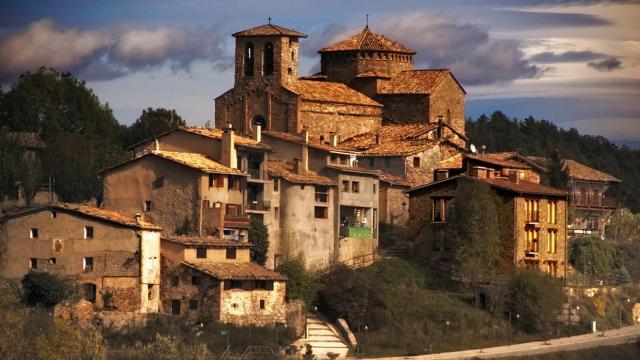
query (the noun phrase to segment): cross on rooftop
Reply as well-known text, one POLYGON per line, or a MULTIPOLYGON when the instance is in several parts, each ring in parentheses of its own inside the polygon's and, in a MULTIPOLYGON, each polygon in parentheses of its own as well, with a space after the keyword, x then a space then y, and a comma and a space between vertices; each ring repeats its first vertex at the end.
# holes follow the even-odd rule
POLYGON ((272 24, 271 23, 272 18, 270 17, 268 17, 268 24, 272 24))

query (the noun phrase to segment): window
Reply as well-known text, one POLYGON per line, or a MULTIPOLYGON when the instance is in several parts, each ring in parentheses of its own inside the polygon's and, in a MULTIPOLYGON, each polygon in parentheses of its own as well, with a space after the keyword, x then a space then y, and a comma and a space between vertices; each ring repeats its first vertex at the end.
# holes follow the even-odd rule
POLYGON ((96 299, 96 285, 91 283, 86 283, 82 285, 83 291, 84 299, 90 302, 94 303, 96 299))
POLYGON ((196 258, 202 259, 207 258, 207 249, 205 248, 197 248, 196 251, 196 258))
MULTIPOLYGON (((230 175, 229 180, 229 188, 232 189, 240 189, 240 179, 237 177, 231 177, 230 175)), ((222 177, 221 175, 220 177, 222 177)))
POLYGON ((197 310, 198 308, 198 300, 192 299, 193 300, 189 300, 189 310, 197 310))
POLYGON ((525 232, 525 251, 529 252, 538 253, 539 251, 539 245, 538 241, 539 235, 539 230, 537 229, 527 229, 525 232))
POLYGON ((254 48, 252 43, 247 43, 245 47, 244 58, 244 75, 249 77, 254 75, 254 48))
POLYGON ((56 211, 52 211, 51 214, 52 218, 56 218, 57 217, 57 213, 56 211))
POLYGON ((164 176, 160 176, 162 177, 158 177, 153 181, 152 186, 155 190, 156 189, 160 188, 164 186, 164 176))
POLYGON ((266 75, 270 75, 273 73, 274 67, 274 48, 272 43, 266 43, 264 47, 263 68, 263 74, 266 75))
POLYGON ((93 271, 93 257, 84 257, 83 260, 83 270, 87 272, 92 271, 93 271))
POLYGON ((234 216, 239 215, 239 211, 240 209, 239 205, 235 204, 226 204, 226 214, 229 215, 234 216))
POLYGON ((175 275, 171 277, 171 285, 172 287, 176 287, 179 286, 179 282, 180 282, 179 276, 175 275))
POLYGON ((194 275, 192 276, 191 277, 191 284, 196 286, 200 286, 202 283, 202 278, 200 276, 194 275))
POLYGON ((49 257, 48 263, 51 265, 55 265, 57 261, 58 260, 54 257, 50 258, 49 257))
POLYGON ((279 207, 274 207, 274 220, 278 221, 279 219, 279 207))
POLYGON ((327 203, 328 201, 329 194, 328 193, 328 188, 325 186, 315 186, 315 202, 322 203, 327 203))
POLYGON ((242 289, 242 281, 240 280, 231 280, 230 284, 230 288, 233 289, 242 289))
POLYGON ((359 193, 359 182, 355 181, 353 181, 352 184, 352 192, 355 193, 359 193))
POLYGON ((37 258, 31 258, 29 264, 29 268, 32 269, 37 269, 38 267, 38 262, 37 258))
POLYGON ((265 300, 260 300, 259 305, 261 310, 265 309, 265 300))
POLYGON ((146 211, 147 212, 152 210, 152 202, 150 200, 146 200, 148 201, 145 201, 144 211, 146 211))
POLYGON ((420 157, 413 157, 413 167, 418 168, 420 167, 420 159, 421 161, 420 157))
POLYGON ((341 191, 344 192, 349 192, 349 181, 344 180, 343 182, 342 180, 342 184, 341 191))
POLYGON ((384 166, 385 168, 389 168, 390 166, 390 158, 386 157, 384 160, 384 166))
POLYGON ((342 165, 347 165, 348 160, 348 156, 340 156, 339 158, 341 166, 342 165))
POLYGON ((215 186, 218 187, 224 187, 224 176, 222 175, 214 175, 215 179, 215 186))
POLYGON ((377 191, 377 184, 374 183, 373 186, 373 193, 375 194, 377 191))
POLYGON ((180 315, 181 311, 181 303, 179 299, 174 299, 170 301, 172 302, 171 303, 172 315, 180 315))
POLYGON ((154 285, 152 284, 148 284, 147 291, 147 296, 148 300, 153 300, 154 298, 154 285))
POLYGON ((539 200, 526 199, 525 202, 526 222, 539 222, 539 200))
POLYGON ((547 212, 548 218, 547 220, 549 224, 557 224, 557 201, 548 201, 547 206, 547 212))
POLYGON ((433 198, 432 200, 433 204, 432 209, 432 222, 442 222, 446 221, 447 203, 450 200, 443 198, 433 198))
POLYGON ((319 206, 315 206, 314 209, 314 218, 319 219, 327 219, 328 217, 328 209, 327 207, 319 206))
POLYGON ((557 252, 557 231, 555 230, 549 230, 548 233, 547 248, 547 252, 551 254, 556 254, 557 252))
POLYGON ((31 228, 30 231, 30 238, 38 238, 39 233, 38 228, 31 228))
MULTIPOLYGON (((337 163, 337 155, 335 154, 330 154, 329 162, 332 163, 337 163)), ((320 137, 322 138, 322 136, 320 137)), ((324 139, 320 139, 322 140, 324 139)))
POLYGON ((371 157, 370 159, 369 157, 369 167, 374 167, 375 163, 375 158, 371 157))
POLYGON ((291 51, 291 60, 294 61, 295 61, 295 51, 291 51))
POLYGON ((213 174, 209 174, 208 177, 208 185, 209 187, 213 187, 215 184, 215 175, 213 174))
POLYGON ((274 179, 273 182, 273 190, 274 192, 278 192, 279 190, 279 179, 274 179))
POLYGON ((226 259, 236 259, 236 248, 227 248, 226 251, 226 259))
POLYGON ((94 235, 94 228, 91 226, 85 226, 84 229, 84 239, 93 239, 94 235))
POLYGON ((255 289, 266 289, 266 281, 262 280, 259 280, 255 281, 255 289))

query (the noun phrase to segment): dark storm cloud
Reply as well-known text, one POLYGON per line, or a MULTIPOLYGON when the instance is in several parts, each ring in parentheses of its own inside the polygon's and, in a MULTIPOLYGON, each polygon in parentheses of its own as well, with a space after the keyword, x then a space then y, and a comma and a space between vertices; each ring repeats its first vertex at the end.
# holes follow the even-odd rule
POLYGON ((215 28, 158 27, 153 29, 130 27, 109 28, 101 29, 63 28, 56 26, 51 19, 43 19, 32 23, 26 27, 4 35, 0 39, 0 81, 6 81, 16 77, 23 72, 45 66, 80 74, 87 80, 102 80, 116 78, 131 73, 167 65, 174 71, 182 70, 189 71, 191 64, 198 60, 207 60, 222 68, 230 67, 232 61, 223 53, 222 42, 215 28))
POLYGON ((503 27, 507 27, 521 29, 558 28, 581 27, 588 27, 612 25, 610 21, 594 15, 575 13, 560 13, 528 11, 512 10, 492 10, 496 20, 496 25, 503 27))
POLYGON ((607 55, 600 53, 589 51, 567 51, 560 53, 548 52, 544 52, 536 54, 530 57, 529 60, 533 62, 540 63, 554 63, 575 62, 579 62, 590 61, 603 58, 607 56, 607 55))
POLYGON ((484 2, 487 3, 496 5, 526 7, 537 6, 584 6, 604 4, 636 4, 640 3, 640 0, 489 0, 484 2))
POLYGON ((620 59, 613 57, 611 57, 604 60, 600 61, 589 62, 587 65, 599 71, 611 71, 619 69, 622 67, 622 63, 620 59))
POLYGON ((416 68, 425 67, 444 67, 451 68, 459 80, 466 85, 473 85, 499 83, 506 83, 517 79, 537 77, 543 73, 544 69, 530 63, 524 56, 519 43, 513 40, 503 39, 492 39, 487 30, 471 24, 460 24, 438 15, 425 12, 414 12, 410 14, 391 17, 384 21, 375 31, 380 32, 417 52, 415 58, 416 68))

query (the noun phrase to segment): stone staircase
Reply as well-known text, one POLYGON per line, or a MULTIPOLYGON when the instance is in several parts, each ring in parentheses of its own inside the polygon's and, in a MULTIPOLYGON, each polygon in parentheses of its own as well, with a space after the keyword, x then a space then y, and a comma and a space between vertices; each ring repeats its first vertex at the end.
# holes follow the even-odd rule
POLYGON ((325 321, 313 313, 309 313, 307 319, 307 337, 304 341, 305 346, 307 344, 311 345, 313 353, 316 357, 316 359, 327 359, 330 357, 327 354, 331 353, 338 354, 339 358, 346 358, 349 348, 342 339, 334 325, 325 321))
POLYGON ((385 257, 400 258, 407 258, 410 251, 410 246, 408 243, 404 242, 397 242, 397 243, 388 248, 383 250, 385 257))

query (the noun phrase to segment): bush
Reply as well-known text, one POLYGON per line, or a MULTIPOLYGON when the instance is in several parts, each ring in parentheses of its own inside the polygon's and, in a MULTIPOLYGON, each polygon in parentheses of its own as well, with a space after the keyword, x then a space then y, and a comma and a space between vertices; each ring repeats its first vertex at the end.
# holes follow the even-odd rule
POLYGON ((266 226, 259 220, 255 217, 251 218, 249 233, 249 242, 253 245, 250 250, 251 260, 256 263, 260 265, 264 266, 267 260, 267 255, 269 247, 268 230, 266 226))
POLYGON ((509 282, 506 298, 505 310, 510 311, 513 317, 519 315, 519 319, 517 323, 522 329, 530 333, 546 330, 555 322, 562 309, 564 296, 562 290, 562 285, 560 281, 538 271, 520 270, 513 276, 509 282))
POLYGON ((582 273, 598 279, 611 279, 616 272, 624 272, 616 276, 621 279, 625 279, 626 277, 622 258, 613 243, 596 237, 583 237, 572 239, 569 244, 569 251, 568 256, 570 264, 576 269, 582 273))
POLYGON ((79 293, 77 286, 72 279, 53 274, 46 272, 39 272, 31 271, 24 276, 21 282, 23 290, 23 300, 27 305, 32 306, 39 305, 47 308, 51 308, 62 301, 76 298, 79 293))
POLYGON ((307 271, 305 267, 305 263, 303 258, 300 257, 291 259, 279 264, 276 270, 288 278, 286 289, 286 298, 288 301, 298 299, 302 300, 308 304, 315 298, 319 284, 315 275, 307 271))

